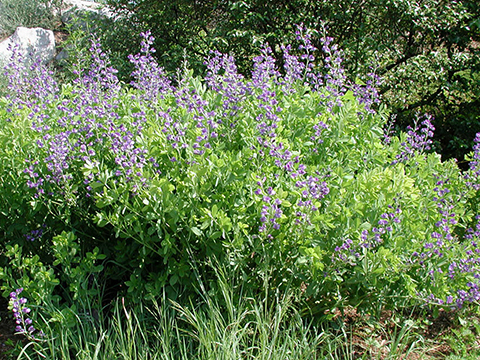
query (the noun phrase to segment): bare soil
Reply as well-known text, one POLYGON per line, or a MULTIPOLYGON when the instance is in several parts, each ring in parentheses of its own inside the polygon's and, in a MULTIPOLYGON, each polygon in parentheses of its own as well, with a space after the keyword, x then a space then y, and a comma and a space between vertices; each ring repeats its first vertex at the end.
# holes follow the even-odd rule
MULTIPOLYGON (((417 338, 422 337, 426 342, 413 351, 409 350, 410 343, 405 339, 400 342, 404 348, 399 360, 440 360, 456 353, 447 340, 457 330, 461 328, 456 319, 458 314, 453 311, 440 311, 436 316, 423 312, 417 312, 394 315, 391 311, 383 311, 379 319, 371 320, 370 316, 359 314, 355 308, 345 308, 343 315, 339 312, 336 313, 336 320, 342 322, 351 333, 350 344, 355 359, 365 358, 366 353, 374 359, 383 359, 390 358, 388 350, 391 346, 392 339, 401 332, 401 325, 398 321, 412 320, 416 325, 412 332, 411 342, 417 338), (396 316, 397 321, 393 320, 396 316)), ((476 340, 467 345, 469 351, 480 349, 480 335, 472 328, 476 340)), ((479 323, 480 319, 477 315, 470 315, 469 321, 479 323)))

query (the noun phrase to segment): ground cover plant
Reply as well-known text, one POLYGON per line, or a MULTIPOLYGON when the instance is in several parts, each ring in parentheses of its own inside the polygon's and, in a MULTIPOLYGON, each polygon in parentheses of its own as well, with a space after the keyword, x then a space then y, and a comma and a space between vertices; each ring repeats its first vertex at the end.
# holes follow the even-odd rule
MULTIPOLYGON (((310 30, 300 25, 295 32, 296 43, 283 47, 284 67, 280 70, 268 45, 253 60, 251 79, 238 73, 233 56, 213 51, 205 61, 206 75, 196 78, 186 64, 171 79, 154 59, 151 33, 142 33, 142 52, 128 57, 134 68, 132 84, 122 85, 95 37, 91 40, 90 59, 81 58, 72 71, 76 78, 70 83, 58 84, 51 72, 37 61, 25 67, 17 50, 6 68, 10 94, 2 98, 0 138, 1 243, 0 260, 3 295, 9 298, 18 331, 32 340, 20 356, 28 354, 29 349, 45 356, 45 351, 66 350, 51 358, 73 356, 67 342, 71 329, 96 337, 78 345, 75 351, 84 351, 93 344, 94 354, 110 351, 103 344, 104 336, 113 336, 122 344, 136 345, 147 332, 123 304, 156 304, 161 299, 160 313, 169 311, 168 300, 186 324, 195 341, 180 344, 178 357, 218 358, 232 353, 224 347, 207 347, 213 343, 232 345, 232 352, 243 351, 246 357, 285 358, 286 352, 299 351, 295 358, 323 357, 318 336, 308 334, 307 318, 322 324, 351 309, 370 316, 422 306, 435 312, 475 308, 479 301, 480 173, 480 133, 474 140, 469 170, 461 173, 455 161, 442 161, 438 154, 429 152, 434 129, 430 115, 421 114, 408 132, 392 135, 387 108, 380 106, 373 74, 367 83, 347 79, 342 64, 342 52, 326 34, 320 42, 325 61, 320 69, 316 64, 310 30), (141 337, 122 340, 120 333, 94 332, 79 327, 85 319, 100 328, 110 313, 123 314, 129 322, 125 326, 141 337), (282 347, 276 340, 282 334, 298 334, 305 347, 293 342, 282 347), (219 340, 223 326, 235 330, 236 337, 219 340)), ((163 324, 161 332, 181 340, 175 320, 163 324)), ((164 337, 152 347, 168 346, 164 337)), ((400 337, 408 332, 405 323, 400 337)))

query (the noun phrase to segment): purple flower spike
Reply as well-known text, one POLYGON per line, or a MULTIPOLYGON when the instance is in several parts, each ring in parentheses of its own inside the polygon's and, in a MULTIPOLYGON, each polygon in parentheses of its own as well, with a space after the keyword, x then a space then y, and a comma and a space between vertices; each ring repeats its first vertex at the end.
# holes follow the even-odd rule
POLYGON ((142 92, 141 98, 144 104, 155 104, 158 100, 163 98, 165 94, 173 90, 170 80, 167 77, 163 68, 158 65, 152 54, 156 52, 152 46, 155 40, 150 31, 140 34, 143 39, 141 43, 141 53, 134 56, 129 54, 129 61, 134 64, 135 68, 131 75, 135 79, 131 83, 132 86, 142 92))
POLYGON ((402 152, 396 156, 396 160, 392 163, 405 162, 412 158, 416 155, 422 153, 423 151, 430 150, 432 142, 431 138, 433 137, 434 131, 435 129, 432 123, 433 119, 431 115, 426 114, 421 117, 417 114, 414 127, 408 127, 407 137, 406 141, 401 144, 403 148, 402 152), (420 124, 418 123, 422 120, 420 124))
MULTIPOLYGON (((14 315, 15 320, 16 324, 15 331, 18 333, 24 334, 31 340, 37 340, 34 334, 36 330, 32 324, 33 322, 31 318, 25 317, 25 315, 31 313, 31 309, 25 306, 27 299, 19 296, 23 291, 23 288, 20 288, 15 291, 10 293, 10 306, 14 315)), ((38 336, 42 337, 45 335, 41 331, 38 336)))
MULTIPOLYGON (((241 102, 245 97, 249 90, 245 84, 243 75, 238 73, 234 58, 234 56, 222 54, 218 52, 212 52, 213 57, 208 58, 205 62, 207 69, 207 74, 205 78, 209 87, 213 90, 222 95, 222 105, 224 112, 222 116, 230 121, 241 109, 241 102)), ((235 122, 231 122, 226 126, 235 127, 235 122)))
POLYGON ((467 185, 472 187, 476 191, 480 190, 480 133, 477 133, 474 142, 473 150, 474 152, 473 157, 469 164, 469 172, 465 176, 467 180, 467 185))

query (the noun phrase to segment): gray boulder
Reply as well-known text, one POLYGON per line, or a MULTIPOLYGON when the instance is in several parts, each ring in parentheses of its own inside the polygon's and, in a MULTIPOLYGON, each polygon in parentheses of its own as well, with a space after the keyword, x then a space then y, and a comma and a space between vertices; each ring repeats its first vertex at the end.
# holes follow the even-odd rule
MULTIPOLYGON (((14 34, 0 43, 0 65, 6 63, 10 59, 12 52, 9 48, 10 44, 19 44, 22 53, 26 59, 31 59, 32 53, 36 57, 40 57, 44 64, 51 62, 55 57, 56 52, 54 35, 52 31, 39 28, 32 28, 18 27, 14 34)), ((92 1, 72 0, 63 0, 66 7, 60 14, 63 23, 74 28, 80 28, 88 32, 93 31, 95 22, 100 19, 114 19, 113 13, 104 5, 92 1)), ((56 60, 59 61, 68 57, 68 49, 63 49, 58 55, 56 60)), ((2 4, 0 0, 0 10, 2 4)))
POLYGON ((64 24, 76 28, 80 28, 86 31, 91 30, 91 27, 94 26, 95 21, 113 17, 112 12, 104 5, 95 2, 78 0, 66 0, 65 2, 68 7, 61 15, 61 19, 64 24))
POLYGON ((55 40, 53 31, 40 28, 32 28, 18 27, 14 34, 0 43, 0 62, 4 63, 9 61, 13 51, 10 48, 10 44, 18 44, 22 54, 27 61, 31 61, 33 56, 41 59, 42 63, 46 64, 53 60, 55 56, 55 40))

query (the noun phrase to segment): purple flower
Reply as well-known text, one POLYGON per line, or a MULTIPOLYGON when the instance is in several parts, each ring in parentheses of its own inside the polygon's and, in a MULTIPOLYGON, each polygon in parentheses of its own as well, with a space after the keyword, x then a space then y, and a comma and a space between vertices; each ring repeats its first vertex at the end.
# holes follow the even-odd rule
MULTIPOLYGON (((33 334, 36 330, 32 324, 33 322, 31 318, 25 317, 25 315, 31 313, 31 309, 23 305, 27 304, 27 299, 23 297, 18 297, 23 292, 23 288, 20 288, 15 291, 10 293, 10 299, 9 303, 13 313, 16 324, 15 332, 24 334, 32 340, 36 340, 36 338, 33 334)), ((43 332, 40 332, 38 336, 43 337, 43 332)))
POLYGON ((26 107, 31 110, 31 117, 36 119, 43 108, 57 97, 58 85, 53 76, 53 72, 46 67, 41 61, 41 58, 35 54, 30 54, 34 60, 28 64, 24 57, 19 44, 10 42, 8 46, 12 54, 10 60, 4 68, 4 75, 6 75, 8 83, 7 87, 10 92, 7 97, 12 101, 7 110, 10 112, 26 107))
POLYGON ((141 54, 133 55, 129 55, 130 62, 134 64, 135 68, 131 75, 135 79, 130 83, 136 89, 140 90, 141 94, 142 104, 154 104, 166 94, 172 91, 171 81, 167 77, 163 68, 158 65, 152 54, 156 52, 152 45, 155 40, 150 31, 140 34, 143 39, 141 43, 141 54))
POLYGON ((477 133, 474 140, 473 153, 474 151, 473 157, 469 164, 469 170, 465 177, 467 180, 467 186, 471 186, 475 190, 480 190, 480 133, 477 133))
POLYGON ((354 95, 359 102, 359 103, 364 105, 365 109, 368 113, 376 113, 372 107, 373 106, 380 103, 380 96, 377 90, 377 88, 381 85, 382 81, 379 76, 372 72, 367 74, 367 79, 363 83, 357 82, 350 85, 350 89, 352 90, 354 95))
POLYGON ((290 94, 295 92, 293 86, 297 80, 304 79, 306 68, 305 64, 303 62, 299 61, 298 57, 290 54, 291 49, 290 45, 286 46, 282 46, 281 48, 283 52, 284 62, 285 75, 284 80, 283 90, 286 94, 290 94))
POLYGON ((401 144, 403 149, 400 154, 396 155, 396 160, 392 163, 405 162, 412 158, 417 154, 424 152, 426 150, 430 150, 430 146, 432 142, 433 133, 435 129, 432 123, 433 117, 428 114, 424 114, 422 118, 417 114, 416 120, 413 128, 409 126, 408 129, 406 141, 401 144))
MULTIPOLYGON (((281 199, 275 198, 272 202, 272 198, 267 195, 274 195, 275 191, 272 187, 268 187, 264 193, 263 187, 259 187, 255 192, 257 195, 261 195, 262 201, 263 202, 262 207, 260 219, 261 224, 259 228, 259 233, 267 233, 269 229, 266 223, 270 223, 271 228, 275 230, 280 230, 280 225, 277 220, 282 217, 283 213, 280 207, 282 203, 281 199)), ((257 183, 261 186, 262 185, 262 181, 257 183)))
POLYGON ((244 81, 244 76, 238 73, 234 58, 234 56, 222 54, 216 51, 212 53, 213 57, 209 57, 205 62, 207 69, 207 74, 205 78, 210 88, 222 96, 222 105, 224 112, 222 117, 226 119, 229 123, 226 124, 227 127, 234 127, 236 122, 232 120, 241 108, 241 103, 245 97, 250 91, 244 81))
POLYGON ((25 234, 25 237, 27 241, 39 241, 42 237, 44 233, 46 226, 44 223, 41 228, 33 230, 32 229, 29 233, 25 234))

